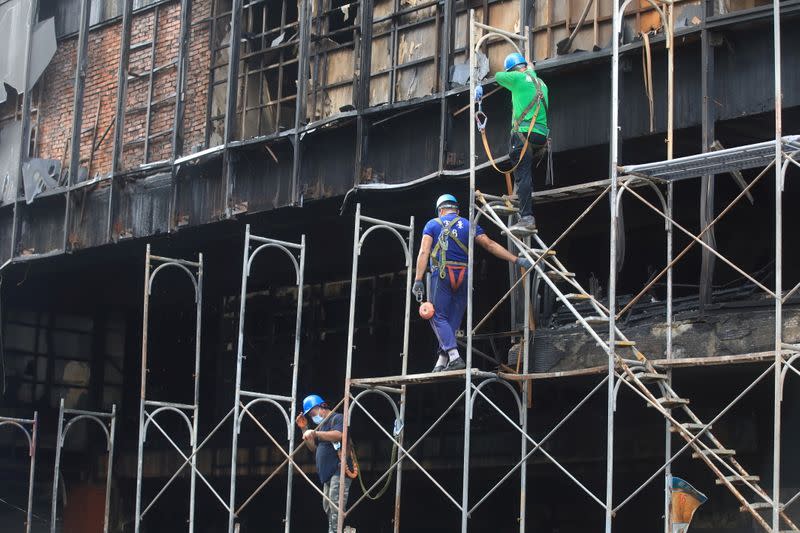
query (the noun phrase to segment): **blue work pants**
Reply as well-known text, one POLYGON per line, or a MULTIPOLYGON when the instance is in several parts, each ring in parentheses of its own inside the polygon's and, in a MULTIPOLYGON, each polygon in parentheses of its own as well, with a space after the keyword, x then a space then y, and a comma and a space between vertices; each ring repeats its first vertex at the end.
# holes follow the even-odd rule
POLYGON ((450 277, 440 278, 438 269, 434 269, 431 274, 431 302, 436 310, 430 323, 437 338, 440 348, 445 354, 452 349, 457 348, 456 337, 456 332, 459 328, 466 310, 468 285, 467 280, 467 274, 465 270, 463 281, 457 289, 452 289, 450 277))

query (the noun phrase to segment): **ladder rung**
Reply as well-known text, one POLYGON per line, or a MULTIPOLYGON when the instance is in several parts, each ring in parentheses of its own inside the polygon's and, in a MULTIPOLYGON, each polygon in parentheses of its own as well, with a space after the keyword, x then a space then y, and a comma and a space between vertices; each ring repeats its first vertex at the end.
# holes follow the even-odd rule
MULTIPOLYGON (((747 476, 725 476, 724 479, 731 483, 742 483, 745 481, 749 482, 756 483, 760 481, 760 476, 749 475, 747 476)), ((723 481, 717 478, 715 481, 717 485, 722 485, 723 481)))
POLYGON ((637 379, 643 383, 649 383, 666 380, 668 379, 668 376, 664 374, 646 372, 634 374, 637 379))
POLYGON ((712 454, 712 452, 718 456, 732 456, 736 454, 735 450, 729 449, 712 449, 708 450, 702 450, 699 452, 695 451, 692 455, 693 458, 699 458, 702 456, 708 456, 712 454))
POLYGON ((557 282, 561 281, 565 281, 565 278, 574 278, 576 273, 569 272, 565 272, 550 270, 545 273, 549 279, 557 282))
POLYGON ((534 253, 539 255, 543 255, 554 256, 557 254, 556 250, 552 249, 547 249, 531 248, 530 250, 534 253))
MULTIPOLYGON (((537 229, 530 231, 530 230, 511 232, 515 237, 520 238, 524 238, 538 233, 538 229, 537 229)), ((507 235, 509 232, 505 230, 500 233, 503 235, 507 235)))
POLYGON ((621 347, 632 347, 636 346, 636 342, 635 341, 627 340, 615 340, 615 345, 621 347))
MULTIPOLYGON (((706 425, 702 424, 694 423, 684 423, 679 425, 687 431, 700 431, 706 428, 706 425)), ((678 432, 678 429, 674 425, 670 427, 670 431, 674 432, 678 432)), ((713 426, 707 426, 710 428, 713 426)))
POLYGON ((772 504, 765 502, 758 502, 754 503, 750 503, 746 506, 741 506, 740 509, 741 512, 748 512, 751 510, 763 510, 772 509, 772 504))
POLYGON ((576 293, 565 294, 565 298, 569 300, 590 300, 594 298, 590 295, 588 294, 576 293))
MULTIPOLYGON (((662 407, 667 408, 672 408, 687 405, 691 402, 687 399, 677 398, 668 398, 662 397, 657 399, 657 401, 662 407)), ((652 405, 648 402, 647 406, 652 408, 652 405)))
POLYGON ((505 215, 510 215, 518 213, 519 209, 516 207, 510 206, 500 203, 496 205, 490 205, 490 207, 494 213, 500 216, 505 215))
MULTIPOLYGON (((588 324, 593 325, 604 325, 609 323, 609 317, 593 316, 588 317, 583 318, 588 324)), ((580 323, 577 320, 576 323, 580 323)))

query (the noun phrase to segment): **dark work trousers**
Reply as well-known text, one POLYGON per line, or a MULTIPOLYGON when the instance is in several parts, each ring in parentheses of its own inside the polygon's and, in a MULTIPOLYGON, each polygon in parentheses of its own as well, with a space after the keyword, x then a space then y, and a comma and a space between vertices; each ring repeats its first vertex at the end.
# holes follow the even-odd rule
MULTIPOLYGON (((540 165, 546 153, 547 138, 541 134, 532 132, 528 140, 528 146, 521 162, 514 171, 514 178, 516 190, 520 205, 520 217, 533 215, 532 197, 534 172, 540 165)), ((509 155, 511 164, 515 164, 519 161, 527 131, 520 134, 511 132, 509 155)), ((542 170, 546 171, 543 165, 542 170)))

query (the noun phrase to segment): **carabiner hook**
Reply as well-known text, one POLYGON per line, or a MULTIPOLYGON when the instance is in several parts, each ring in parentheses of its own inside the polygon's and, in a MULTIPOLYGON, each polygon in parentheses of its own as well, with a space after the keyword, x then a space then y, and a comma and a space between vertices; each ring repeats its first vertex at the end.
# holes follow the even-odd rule
POLYGON ((475 113, 476 126, 479 131, 483 131, 486 127, 487 122, 488 118, 480 109, 475 113))

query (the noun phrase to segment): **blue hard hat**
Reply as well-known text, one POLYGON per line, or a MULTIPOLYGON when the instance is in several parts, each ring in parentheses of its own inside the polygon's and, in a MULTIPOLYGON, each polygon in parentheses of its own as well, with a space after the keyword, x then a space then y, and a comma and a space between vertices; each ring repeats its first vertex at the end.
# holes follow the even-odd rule
POLYGON ((306 397, 303 401, 303 415, 307 415, 312 409, 325 403, 325 402, 319 395, 313 394, 306 397))
POLYGON ((453 195, 449 194, 443 194, 437 199, 436 203, 436 207, 437 211, 445 206, 449 206, 458 207, 458 201, 453 195))
POLYGON ((515 52, 506 56, 504 63, 504 67, 506 72, 510 71, 519 65, 524 64, 528 64, 525 58, 521 53, 515 52))

